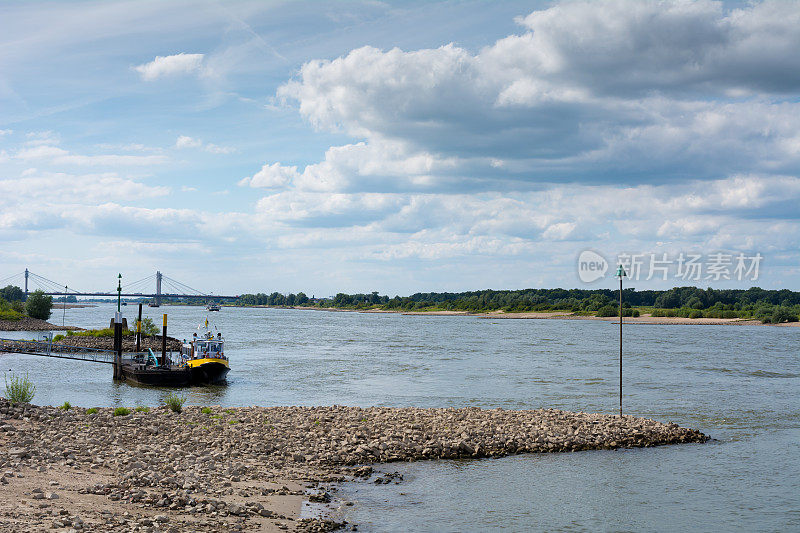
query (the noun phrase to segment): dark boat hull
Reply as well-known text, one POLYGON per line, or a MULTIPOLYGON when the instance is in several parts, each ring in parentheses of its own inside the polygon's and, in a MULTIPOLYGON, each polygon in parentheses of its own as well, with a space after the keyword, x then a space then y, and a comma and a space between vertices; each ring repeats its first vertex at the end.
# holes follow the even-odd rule
POLYGON ((179 368, 157 368, 152 366, 136 365, 122 365, 122 379, 143 385, 177 387, 197 385, 219 384, 224 382, 229 369, 221 364, 205 364, 200 367, 192 368, 185 367, 179 368))
POLYGON ((190 368, 192 384, 218 384, 224 382, 229 371, 229 368, 221 363, 211 362, 195 367, 190 368))

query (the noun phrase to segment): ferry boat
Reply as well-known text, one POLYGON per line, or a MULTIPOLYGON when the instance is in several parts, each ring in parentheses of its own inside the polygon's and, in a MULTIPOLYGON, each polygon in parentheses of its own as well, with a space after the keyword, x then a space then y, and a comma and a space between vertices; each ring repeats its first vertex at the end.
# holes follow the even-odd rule
POLYGON ((182 345, 181 356, 185 361, 186 367, 190 370, 192 383, 203 384, 216 384, 224 381, 230 369, 228 360, 224 353, 224 341, 220 332, 216 337, 209 330, 199 339, 195 333, 193 340, 182 345))
POLYGON ((224 340, 221 333, 214 335, 208 328, 207 319, 205 325, 206 332, 201 336, 194 334, 192 340, 183 343, 177 359, 173 358, 171 353, 167 354, 166 361, 161 353, 157 355, 151 350, 138 354, 134 358, 124 361, 121 367, 121 375, 122 379, 145 385, 180 387, 184 386, 217 384, 224 383, 230 369, 229 361, 224 352, 224 340))
POLYGON ((218 304, 214 303, 209 303, 206 307, 207 311, 213 312, 214 311, 218 312, 220 311, 220 307, 218 304))

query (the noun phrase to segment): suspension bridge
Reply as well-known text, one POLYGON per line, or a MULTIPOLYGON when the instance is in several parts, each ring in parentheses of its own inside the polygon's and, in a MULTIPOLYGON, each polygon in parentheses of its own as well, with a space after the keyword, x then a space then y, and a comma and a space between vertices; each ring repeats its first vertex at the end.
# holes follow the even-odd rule
POLYGON ((66 284, 59 283, 38 274, 31 272, 27 268, 22 272, 0 279, 0 287, 7 285, 16 285, 24 289, 25 297, 29 295, 29 290, 41 290, 44 294, 54 296, 97 297, 124 297, 147 298, 152 299, 154 304, 160 305, 163 299, 221 300, 238 298, 238 295, 217 295, 203 292, 165 275, 159 271, 147 277, 128 283, 122 284, 109 290, 90 290, 86 291, 78 290, 66 284), (151 293, 153 285, 156 290, 151 293))

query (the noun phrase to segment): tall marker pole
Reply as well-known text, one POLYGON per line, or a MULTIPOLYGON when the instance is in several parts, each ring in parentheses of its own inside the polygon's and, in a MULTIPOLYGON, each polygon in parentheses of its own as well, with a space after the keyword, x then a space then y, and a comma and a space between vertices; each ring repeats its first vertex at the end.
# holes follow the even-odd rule
POLYGON ((626 274, 622 265, 619 265, 616 275, 620 279, 619 298, 619 407, 620 417, 622 417, 622 406, 623 384, 622 371, 623 373, 622 354, 623 353, 622 346, 622 332, 623 319, 622 296, 622 284, 623 278, 626 274))
POLYGON ((118 295, 118 312, 121 312, 121 278, 122 278, 121 274, 122 273, 118 274, 118 289, 117 287, 118 295))
MULTIPOLYGON (((65 313, 66 309, 67 297, 65 294, 63 303, 62 312, 62 328, 64 328, 65 324, 65 313)), ((68 286, 65 286, 65 292, 66 294, 68 292, 68 286)))

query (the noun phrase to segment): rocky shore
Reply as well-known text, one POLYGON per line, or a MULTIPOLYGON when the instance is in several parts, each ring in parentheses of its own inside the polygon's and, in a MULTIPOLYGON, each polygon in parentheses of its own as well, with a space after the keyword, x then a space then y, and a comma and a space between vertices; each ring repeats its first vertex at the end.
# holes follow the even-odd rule
MULTIPOLYGON (((113 350, 113 337, 97 337, 72 335, 74 336, 66 336, 56 342, 59 344, 87 348, 113 350)), ((162 335, 147 336, 143 335, 141 341, 141 350, 144 351, 151 349, 156 353, 160 353, 162 349, 162 335)), ((122 336, 123 345, 122 348, 124 352, 131 352, 135 351, 136 345, 135 335, 131 334, 122 336)), ((167 351, 180 351, 182 344, 181 340, 167 335, 167 351)))
POLYGON ((40 331, 63 330, 78 330, 82 329, 74 326, 58 326, 50 323, 44 320, 24 316, 18 320, 0 320, 0 331, 40 331))
MULTIPOLYGON (((106 350, 113 350, 113 337, 74 336, 67 336, 52 343, 51 350, 56 353, 72 353, 81 352, 83 348, 106 350)), ((141 352, 149 349, 158 354, 162 352, 162 336, 143 336, 140 347, 141 352)), ((9 341, 3 340, 0 344, 0 352, 13 353, 17 351, 24 353, 29 347, 25 342, 13 340, 9 341)), ((135 337, 127 335, 123 337, 122 352, 135 352, 136 346, 135 337)), ((172 352, 179 351, 182 344, 180 340, 167 336, 167 351, 172 352)))
POLYGON ((356 527, 319 518, 299 519, 303 499, 326 502, 336 483, 374 475, 371 464, 410 460, 498 457, 512 454, 640 447, 708 441, 708 437, 698 431, 642 418, 568 412, 549 409, 524 411, 463 409, 320 407, 253 407, 232 409, 189 407, 176 414, 163 407, 116 416, 112 408, 87 409, 15 405, 0 399, 0 528, 4 531, 66 529, 97 531, 324 531, 356 527))

